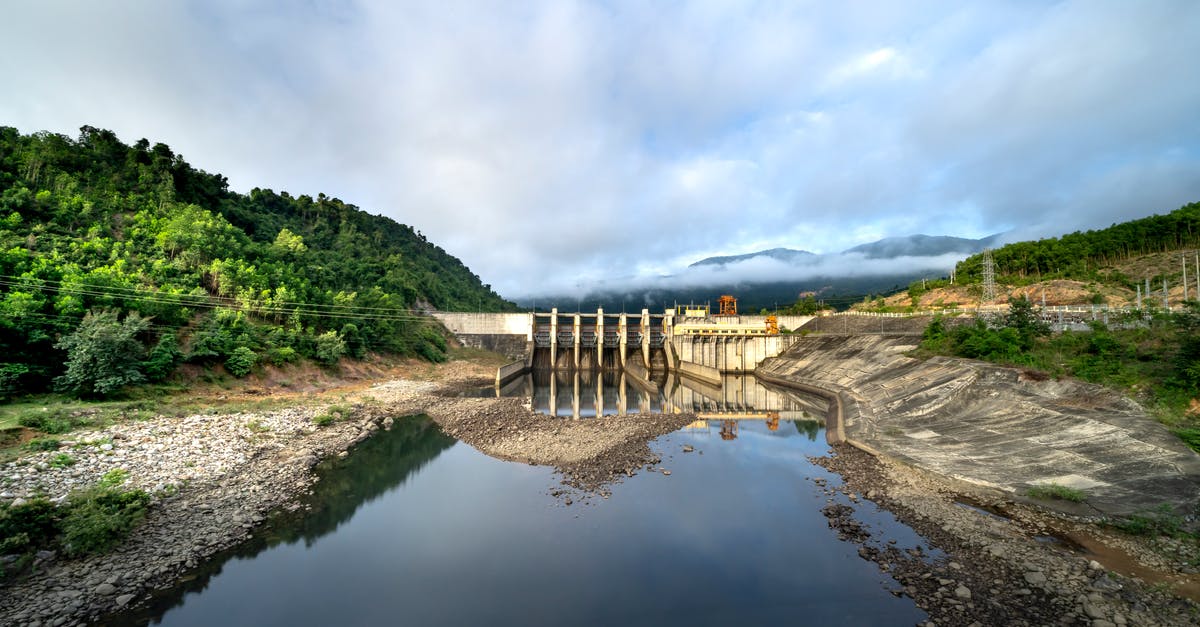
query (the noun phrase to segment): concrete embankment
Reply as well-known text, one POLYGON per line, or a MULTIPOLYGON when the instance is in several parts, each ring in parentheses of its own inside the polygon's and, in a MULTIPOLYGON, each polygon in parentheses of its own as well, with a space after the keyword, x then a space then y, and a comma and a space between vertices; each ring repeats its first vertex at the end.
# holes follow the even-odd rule
POLYGON ((1083 490, 1086 505, 1074 513, 1123 515, 1153 509, 1164 503, 1190 513, 1200 504, 1200 458, 1134 402, 1106 388, 1075 381, 1038 380, 1017 370, 966 360, 937 357, 922 361, 906 355, 916 347, 918 336, 810 336, 802 339, 781 356, 763 363, 758 373, 768 380, 797 383, 838 400, 845 437, 898 459, 954 479, 1019 496, 1034 485, 1052 483, 1083 490))

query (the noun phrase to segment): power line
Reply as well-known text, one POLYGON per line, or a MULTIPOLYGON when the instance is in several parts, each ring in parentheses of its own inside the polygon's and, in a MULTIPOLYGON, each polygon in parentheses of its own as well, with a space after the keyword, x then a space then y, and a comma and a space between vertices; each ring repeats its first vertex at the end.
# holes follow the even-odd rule
MULTIPOLYGON (((429 320, 430 317, 419 314, 405 313, 401 310, 380 308, 358 308, 351 306, 325 306, 341 308, 345 311, 314 311, 303 306, 285 307, 249 304, 230 298, 215 297, 208 300, 182 301, 177 299, 175 295, 158 292, 123 293, 117 289, 102 288, 84 289, 72 286, 65 287, 59 282, 44 280, 48 283, 60 283, 58 286, 51 285, 37 286, 30 285, 26 282, 15 282, 0 278, 0 286, 35 288, 65 294, 113 298, 137 299, 143 302, 203 309, 214 309, 224 307, 274 316, 287 316, 295 314, 321 318, 350 319, 386 321, 416 321, 429 320), (396 311, 394 314, 362 313, 355 313, 356 310, 373 310, 396 311)), ((190 298, 202 298, 197 295, 190 298)))
MULTIPOLYGON (((132 295, 143 295, 189 299, 202 299, 202 301, 221 300, 230 301, 236 303, 236 299, 231 297, 194 294, 172 294, 153 289, 115 286, 85 283, 70 283, 49 279, 26 277, 17 277, 9 275, 0 275, 0 280, 17 281, 35 281, 45 283, 61 285, 73 290, 75 286, 119 292, 126 292, 132 295)), ((390 307, 381 307, 312 303, 293 301, 275 301, 280 305, 303 307, 359 310, 373 310, 402 313, 407 310, 390 307)))

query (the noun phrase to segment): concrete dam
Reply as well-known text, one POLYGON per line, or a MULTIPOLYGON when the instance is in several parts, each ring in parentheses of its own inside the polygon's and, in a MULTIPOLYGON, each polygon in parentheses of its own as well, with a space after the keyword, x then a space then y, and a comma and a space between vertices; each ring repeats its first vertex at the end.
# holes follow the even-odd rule
POLYGON ((435 317, 465 345, 500 352, 514 361, 500 369, 497 380, 501 385, 517 375, 534 368, 561 371, 617 370, 630 372, 640 379, 649 381, 651 373, 676 372, 706 381, 719 382, 722 373, 751 373, 765 360, 779 355, 796 341, 799 337, 780 333, 780 329, 796 329, 813 319, 809 316, 783 316, 779 317, 736 315, 715 316, 686 314, 695 313, 683 309, 667 310, 660 314, 644 309, 639 313, 608 314, 603 311, 564 313, 555 308, 548 313, 434 313, 435 317))

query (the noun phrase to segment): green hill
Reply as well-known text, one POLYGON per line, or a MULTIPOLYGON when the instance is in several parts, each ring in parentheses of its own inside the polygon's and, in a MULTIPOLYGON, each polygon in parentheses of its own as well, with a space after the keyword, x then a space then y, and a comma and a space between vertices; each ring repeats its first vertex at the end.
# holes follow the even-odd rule
MULTIPOLYGON (((1073 233, 1059 237, 1008 244, 992 251, 997 282, 1018 285, 1032 282, 1058 278, 1111 283, 1133 289, 1137 281, 1144 278, 1173 278, 1183 272, 1178 265, 1163 268, 1163 274, 1152 277, 1130 276, 1126 267, 1129 261, 1152 254, 1200 247, 1200 203, 1191 203, 1171 212, 1113 225, 1107 228, 1073 233)), ((957 275, 962 282, 981 282, 983 254, 976 254, 957 264, 957 275)))
POLYGON ((66 338, 86 339, 99 354, 116 346, 141 360, 128 365, 125 382, 166 378, 183 361, 209 366, 219 363, 238 376, 261 363, 315 359, 331 364, 343 356, 362 357, 369 351, 441 359, 446 344, 434 325, 417 312, 430 307, 444 310, 513 309, 458 260, 409 227, 321 194, 316 199, 256 188, 246 195, 230 191, 226 177, 195 169, 163 143, 125 145, 112 132, 85 126, 77 139, 50 133, 23 135, 13 128, 0 126, 0 395, 48 389, 55 383, 79 393, 104 394, 98 387, 83 389, 62 375, 78 366, 85 375, 97 363, 80 363, 66 338), (121 328, 132 336, 132 341, 112 343, 121 328), (89 311, 87 334, 80 327, 89 311))

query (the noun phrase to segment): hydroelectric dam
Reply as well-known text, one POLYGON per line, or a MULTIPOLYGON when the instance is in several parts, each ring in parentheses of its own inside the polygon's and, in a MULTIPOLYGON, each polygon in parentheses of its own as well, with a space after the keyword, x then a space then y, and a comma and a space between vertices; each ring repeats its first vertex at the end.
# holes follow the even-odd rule
POLYGON ((800 337, 785 333, 787 329, 797 329, 814 318, 810 316, 711 315, 707 308, 680 307, 659 313, 650 312, 610 314, 603 311, 564 313, 555 308, 548 313, 437 313, 432 314, 465 345, 499 352, 514 360, 497 371, 498 386, 532 368, 562 371, 618 370, 633 374, 635 379, 649 383, 650 373, 672 372, 719 384, 722 373, 751 374, 763 360, 780 355, 800 337))

